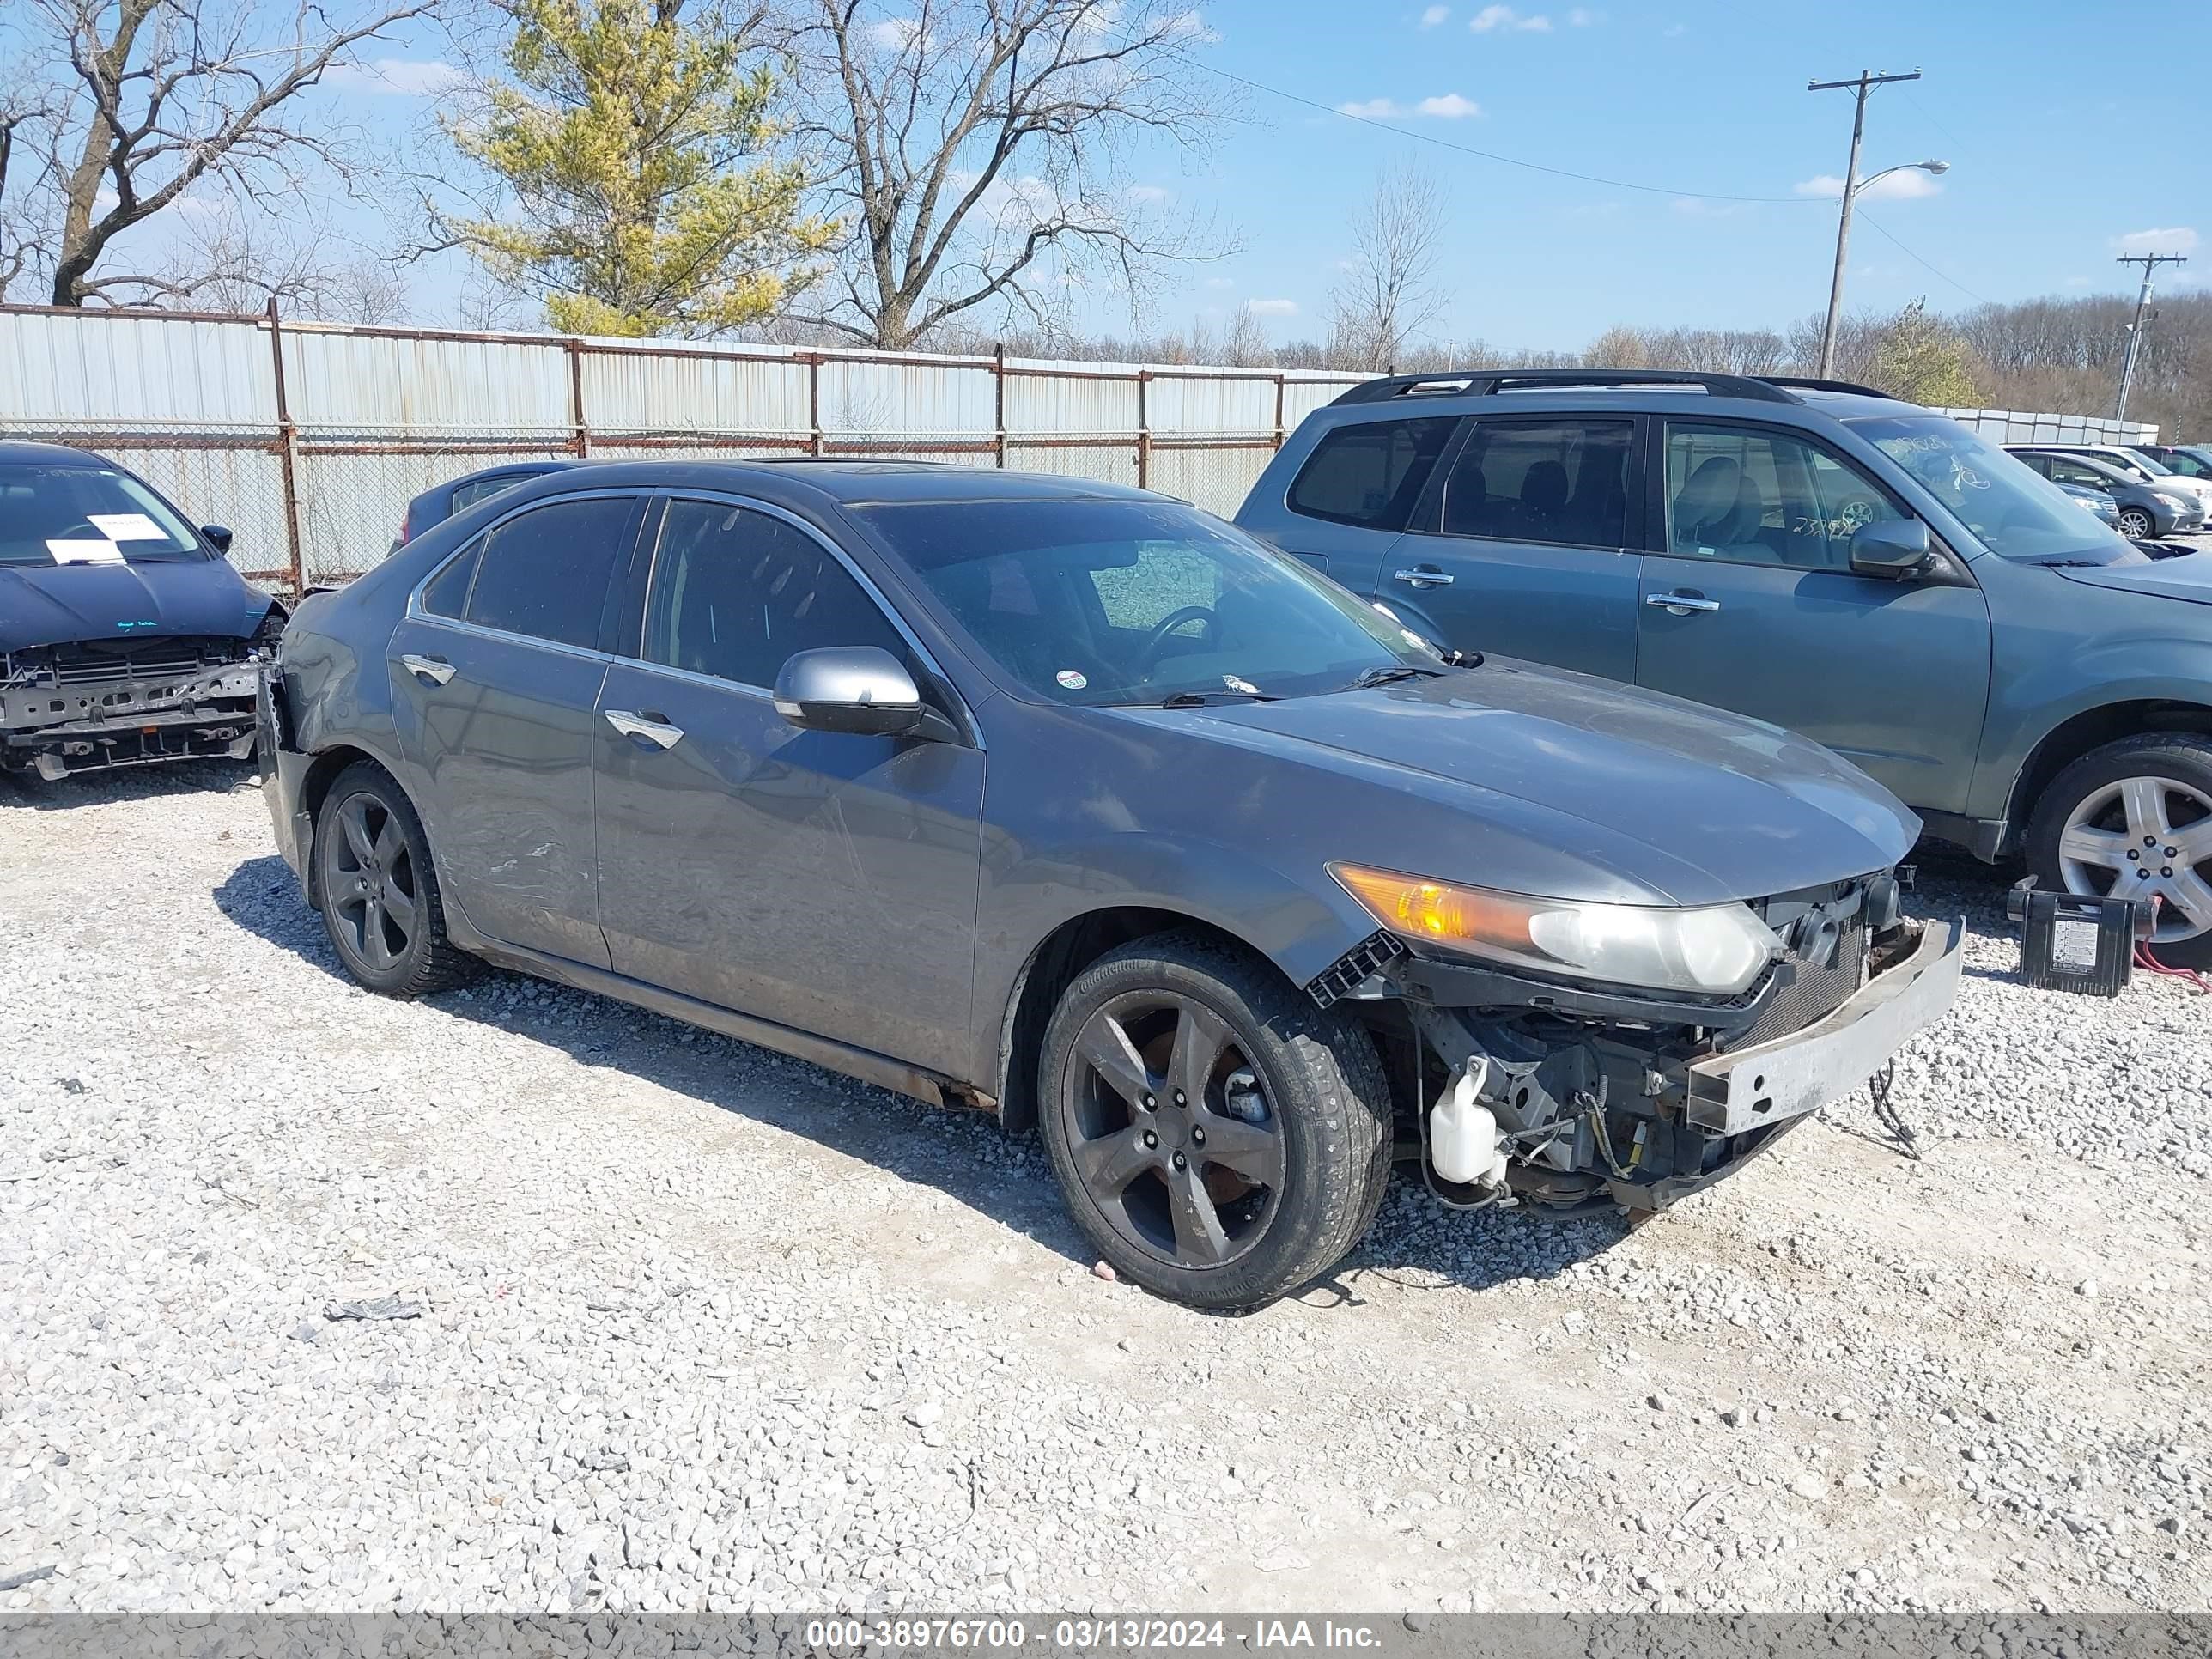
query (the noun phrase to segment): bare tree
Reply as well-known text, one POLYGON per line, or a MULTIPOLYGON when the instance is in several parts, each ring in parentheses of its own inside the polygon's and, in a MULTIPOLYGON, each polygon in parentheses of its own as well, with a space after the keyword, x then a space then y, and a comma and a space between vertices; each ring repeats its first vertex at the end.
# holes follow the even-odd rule
POLYGON ((1433 177, 1408 164, 1381 175, 1370 200, 1352 222, 1353 252, 1345 272, 1329 295, 1338 359, 1356 366, 1382 370, 1401 360, 1415 340, 1444 311, 1445 295, 1435 284, 1442 258, 1440 245, 1446 221, 1443 191, 1433 177))
POLYGON ((1069 292, 1106 281, 1134 304, 1159 264, 1231 251, 1198 226, 1169 221, 1164 191, 1142 186, 1129 174, 1129 146, 1141 137, 1198 143, 1223 111, 1217 88, 1200 88, 1186 52, 1201 38, 1187 0, 1135 0, 1116 8, 1095 0, 921 0, 911 12, 891 12, 872 0, 808 0, 811 18, 793 37, 803 88, 816 88, 817 106, 805 131, 815 151, 820 191, 848 233, 835 300, 809 319, 855 341, 900 349, 981 306, 1023 314, 1048 332, 1061 325, 1069 292))
POLYGON ((158 274, 115 275, 100 268, 118 237, 183 202, 196 185, 219 186, 240 203, 297 194, 310 167, 350 183, 359 161, 344 133, 325 122, 292 118, 293 102, 357 47, 402 20, 427 14, 440 0, 292 1, 289 7, 241 0, 29 0, 27 33, 34 61, 52 66, 40 118, 12 130, 15 147, 34 141, 36 175, 10 213, 30 211, 50 261, 52 303, 74 307, 105 297, 111 288, 143 294, 160 284, 158 274))

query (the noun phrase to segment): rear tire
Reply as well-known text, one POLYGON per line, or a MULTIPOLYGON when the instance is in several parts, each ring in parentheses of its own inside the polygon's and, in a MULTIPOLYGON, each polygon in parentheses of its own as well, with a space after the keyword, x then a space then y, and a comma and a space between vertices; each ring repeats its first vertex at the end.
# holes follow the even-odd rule
POLYGON ((2185 732, 2145 734, 2106 745, 2069 765, 2045 788, 2032 818, 2026 848, 2030 868, 2044 888, 2100 896, 2159 898, 2159 929, 2150 946, 2161 963, 2188 968, 2212 967, 2212 738, 2185 732))
POLYGON ((318 907, 343 969, 357 983, 380 994, 409 1000, 449 988, 476 975, 482 965, 447 939, 434 863, 421 821, 397 782, 379 766, 362 762, 350 767, 334 781, 317 815, 313 850, 318 907))
POLYGON ((1341 1259, 1373 1220, 1389 1180, 1392 1145, 1390 1092, 1375 1043, 1355 1022, 1316 1008, 1265 961, 1207 938, 1184 933, 1137 940, 1098 959, 1069 984, 1048 1024, 1039 1055, 1041 1131, 1072 1216, 1115 1273, 1158 1294, 1203 1309, 1226 1311, 1255 1309, 1304 1284, 1341 1259))

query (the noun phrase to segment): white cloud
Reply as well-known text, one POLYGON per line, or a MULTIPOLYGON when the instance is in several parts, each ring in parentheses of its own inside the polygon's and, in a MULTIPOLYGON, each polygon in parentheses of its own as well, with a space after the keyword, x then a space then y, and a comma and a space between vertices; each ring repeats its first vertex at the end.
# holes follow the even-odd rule
POLYGON ((1734 216, 1750 210, 1753 204, 1720 201, 1692 197, 1679 197, 1673 199, 1670 205, 1675 212, 1686 216, 1704 218, 1717 218, 1734 216))
POLYGON ((2085 289, 2093 285, 2091 278, 2084 276, 2074 276, 2064 278, 2062 286, 2069 289, 2085 289))
POLYGON ((333 63, 325 72, 322 83, 346 90, 407 96, 438 96, 454 92, 467 84, 468 77, 463 70, 441 60, 413 60, 382 57, 367 64, 333 63))
POLYGON ((1541 14, 1528 15, 1519 13, 1513 7, 1504 4, 1491 4, 1485 7, 1474 16, 1468 26, 1473 33, 1486 33, 1501 30, 1510 32, 1550 32, 1553 26, 1548 16, 1541 14))
POLYGON ((1245 310, 1255 316, 1269 316, 1287 317, 1297 313, 1298 307, 1296 301, 1287 299, 1266 299, 1255 298, 1246 301, 1245 310))
POLYGON ((1678 22, 1669 26, 1662 31, 1662 37, 1669 39, 1679 38, 1687 33, 1687 25, 1678 22))
MULTIPOLYGON (((1858 198, 1869 201, 1918 199, 1940 193, 1942 186, 1936 178, 1917 168, 1907 167, 1860 185, 1858 198)), ((1844 181, 1836 175, 1819 175, 1795 185, 1792 189, 1800 196, 1840 200, 1844 181)))
POLYGON ((1150 185, 1133 185, 1127 188, 1126 196, 1133 202, 1148 204, 1162 204, 1172 199, 1172 191, 1164 187, 1150 185))
POLYGON ((1566 21, 1571 27, 1581 28, 1591 27, 1602 20, 1603 13, 1578 6, 1570 9, 1566 15, 1566 21))
POLYGON ((2154 228, 2129 233, 2112 239, 2112 246, 2119 252, 2131 254, 2166 253, 2188 254, 2197 248, 2201 238, 2193 228, 2179 227, 2168 228, 2154 228))
POLYGON ((1448 7, 1439 4, 1427 6, 1420 16, 1419 27, 1424 29, 1435 27, 1447 21, 1449 14, 1448 7))
POLYGON ((1366 120, 1387 120, 1419 117, 1454 120, 1480 115, 1480 105, 1455 92, 1426 97, 1408 106, 1388 97, 1347 102, 1335 106, 1340 113, 1366 120))
POLYGON ((1226 289, 1235 286, 1235 279, 1223 276, 1216 276, 1205 278, 1204 287, 1212 289, 1226 289))

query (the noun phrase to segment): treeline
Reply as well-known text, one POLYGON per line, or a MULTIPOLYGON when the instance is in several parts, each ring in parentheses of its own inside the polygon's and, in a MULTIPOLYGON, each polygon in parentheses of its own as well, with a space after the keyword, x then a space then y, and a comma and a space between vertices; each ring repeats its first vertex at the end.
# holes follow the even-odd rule
MULTIPOLYGON (((2042 298, 1939 316, 1917 300, 1897 313, 1849 316, 1839 330, 1834 375, 1926 404, 2110 415, 2113 407, 2133 301, 2122 296, 2042 298)), ((1817 368, 1821 319, 1814 315, 1783 330, 1608 327, 1581 350, 1510 349, 1477 339, 1447 348, 1427 344, 1405 349, 1389 366, 1404 373, 1475 366, 1544 368, 1595 366, 1809 374, 1817 368)), ((2168 440, 2212 439, 2212 293, 2185 293, 2156 300, 2129 401, 2129 418, 2157 424, 2168 440)), ((1009 352, 1085 360, 1368 370, 1359 353, 1336 341, 1297 341, 1271 346, 1250 318, 1239 313, 1227 326, 1147 337, 1079 338, 1042 333, 1006 339, 1009 352)), ((951 336, 934 343, 947 349, 989 349, 994 341, 951 336)))

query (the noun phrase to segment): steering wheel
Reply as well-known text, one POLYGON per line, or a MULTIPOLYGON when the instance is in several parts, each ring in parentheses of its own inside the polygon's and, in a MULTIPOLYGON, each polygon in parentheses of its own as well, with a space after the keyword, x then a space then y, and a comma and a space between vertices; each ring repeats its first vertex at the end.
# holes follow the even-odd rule
POLYGON ((1139 659, 1146 672, 1152 667, 1170 635, 1177 629, 1194 620, 1204 620, 1208 625, 1209 635, 1212 632, 1216 616, 1211 608, 1196 605, 1187 605, 1176 609, 1161 620, 1151 632, 1141 651, 1139 659))

